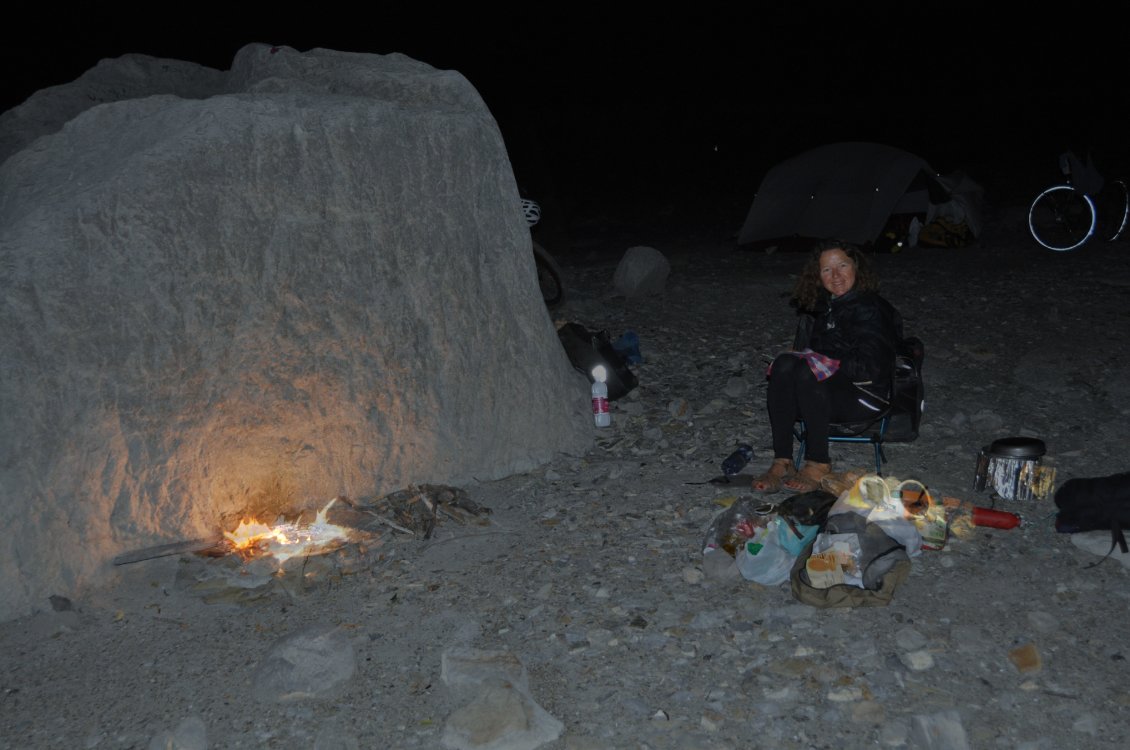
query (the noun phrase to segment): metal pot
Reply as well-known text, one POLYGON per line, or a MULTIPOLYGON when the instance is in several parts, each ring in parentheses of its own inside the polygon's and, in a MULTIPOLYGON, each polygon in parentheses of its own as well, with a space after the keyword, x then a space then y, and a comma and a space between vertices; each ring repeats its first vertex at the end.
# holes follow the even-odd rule
POLYGON ((980 491, 990 486, 998 496, 1005 499, 1028 501, 1041 494, 1044 485, 1039 480, 1042 475, 1038 468, 1046 451, 1044 441, 1028 437, 1009 437, 997 440, 980 450, 977 461, 973 490, 980 491))

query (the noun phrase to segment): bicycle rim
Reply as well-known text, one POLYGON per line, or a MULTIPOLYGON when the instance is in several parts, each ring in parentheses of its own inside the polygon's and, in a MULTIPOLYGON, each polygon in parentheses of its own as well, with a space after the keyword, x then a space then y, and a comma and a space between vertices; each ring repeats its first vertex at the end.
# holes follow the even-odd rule
POLYGON ((533 241, 533 247, 539 287, 545 304, 549 309, 553 309, 562 304, 565 298, 565 288, 561 271, 554 260, 545 249, 533 241))
POLYGON ((1090 197, 1069 185, 1056 185, 1042 192, 1032 203, 1029 210, 1029 230, 1034 239, 1045 248, 1059 252, 1072 250, 1084 244, 1094 233, 1096 226, 1096 209, 1090 197))
POLYGON ((1125 231, 1130 220, 1130 192, 1125 181, 1121 179, 1109 180, 1104 188, 1095 201, 1099 219, 1098 228, 1098 233, 1103 240, 1110 242, 1117 240, 1125 231))

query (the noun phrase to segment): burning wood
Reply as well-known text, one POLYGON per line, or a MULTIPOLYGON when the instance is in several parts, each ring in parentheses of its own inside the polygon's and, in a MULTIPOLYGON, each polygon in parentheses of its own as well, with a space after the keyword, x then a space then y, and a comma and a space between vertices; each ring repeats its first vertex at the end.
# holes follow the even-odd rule
POLYGON ((327 515, 339 498, 334 498, 318 512, 314 522, 309 524, 289 523, 268 526, 255 520, 242 521, 234 532, 223 532, 230 543, 233 551, 246 559, 259 555, 271 555, 281 563, 293 557, 322 554, 338 549, 346 543, 360 540, 365 534, 357 530, 336 525, 327 521, 327 515))
POLYGON ((118 555, 112 562, 117 566, 170 555, 192 553, 213 557, 235 554, 245 560, 271 556, 281 564, 294 557, 307 557, 336 551, 349 544, 373 539, 384 527, 419 538, 430 539, 441 518, 451 519, 460 524, 471 522, 482 524, 490 523, 483 516, 491 513, 490 509, 473 502, 464 490, 451 486, 423 484, 410 486, 375 500, 352 500, 344 496, 335 497, 319 511, 312 522, 303 523, 300 514, 294 521, 284 521, 271 525, 252 519, 241 520, 237 528, 220 536, 164 544, 118 555))
POLYGON ((226 548, 227 542, 221 537, 217 536, 182 541, 159 545, 121 554, 113 559, 113 565, 118 566, 171 555, 193 553, 202 553, 221 548, 226 548))

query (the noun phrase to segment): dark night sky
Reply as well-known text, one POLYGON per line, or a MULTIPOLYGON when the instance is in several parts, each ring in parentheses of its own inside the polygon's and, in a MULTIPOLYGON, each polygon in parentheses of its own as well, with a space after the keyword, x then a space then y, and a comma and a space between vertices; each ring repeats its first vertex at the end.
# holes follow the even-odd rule
POLYGON ((1056 153, 1071 144, 1093 147, 1099 166, 1121 164, 1128 150, 1121 114, 1129 67, 1121 54, 1121 22, 1093 16, 1073 21, 1026 11, 1022 18, 986 19, 984 4, 971 11, 931 4, 939 12, 876 3, 827 6, 793 2, 788 8, 670 14, 616 12, 566 13, 515 11, 456 16, 436 9, 397 14, 379 10, 364 20, 322 9, 318 18, 263 11, 257 19, 199 10, 191 16, 137 14, 115 18, 85 10, 44 24, 10 25, 2 51, 6 72, 1 107, 7 110, 40 88, 71 81, 101 59, 131 52, 187 60, 226 70, 239 47, 251 42, 381 53, 400 52, 440 68, 459 70, 478 88, 504 132, 517 173, 550 174, 558 184, 584 180, 650 191, 675 182, 699 190, 754 190, 761 173, 778 160, 815 145, 840 140, 876 140, 917 152, 941 172, 963 167, 973 175, 1027 171, 1053 177, 1056 153))

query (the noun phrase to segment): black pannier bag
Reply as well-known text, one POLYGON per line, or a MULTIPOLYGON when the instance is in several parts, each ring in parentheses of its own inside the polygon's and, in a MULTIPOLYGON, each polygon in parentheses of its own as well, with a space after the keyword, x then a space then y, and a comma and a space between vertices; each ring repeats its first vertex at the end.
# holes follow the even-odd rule
POLYGON ((1056 491, 1054 499, 1057 509, 1055 524, 1056 530, 1063 533, 1110 530, 1112 541, 1110 553, 1117 547, 1123 555, 1129 552, 1123 529, 1130 529, 1130 471, 1104 477, 1092 478, 1073 478, 1068 480, 1056 491))
POLYGON ((889 424, 884 439, 893 442, 908 442, 917 438, 925 405, 922 375, 922 367, 924 359, 924 343, 916 337, 907 337, 900 340, 896 347, 896 361, 893 374, 892 391, 892 409, 889 424))
POLYGON ((607 373, 608 396, 610 400, 619 399, 638 386, 638 379, 629 368, 625 359, 614 349, 607 331, 593 332, 576 323, 567 323, 558 329, 558 335, 569 359, 575 368, 589 379, 590 383, 595 381, 591 371, 598 365, 603 365, 607 373))

